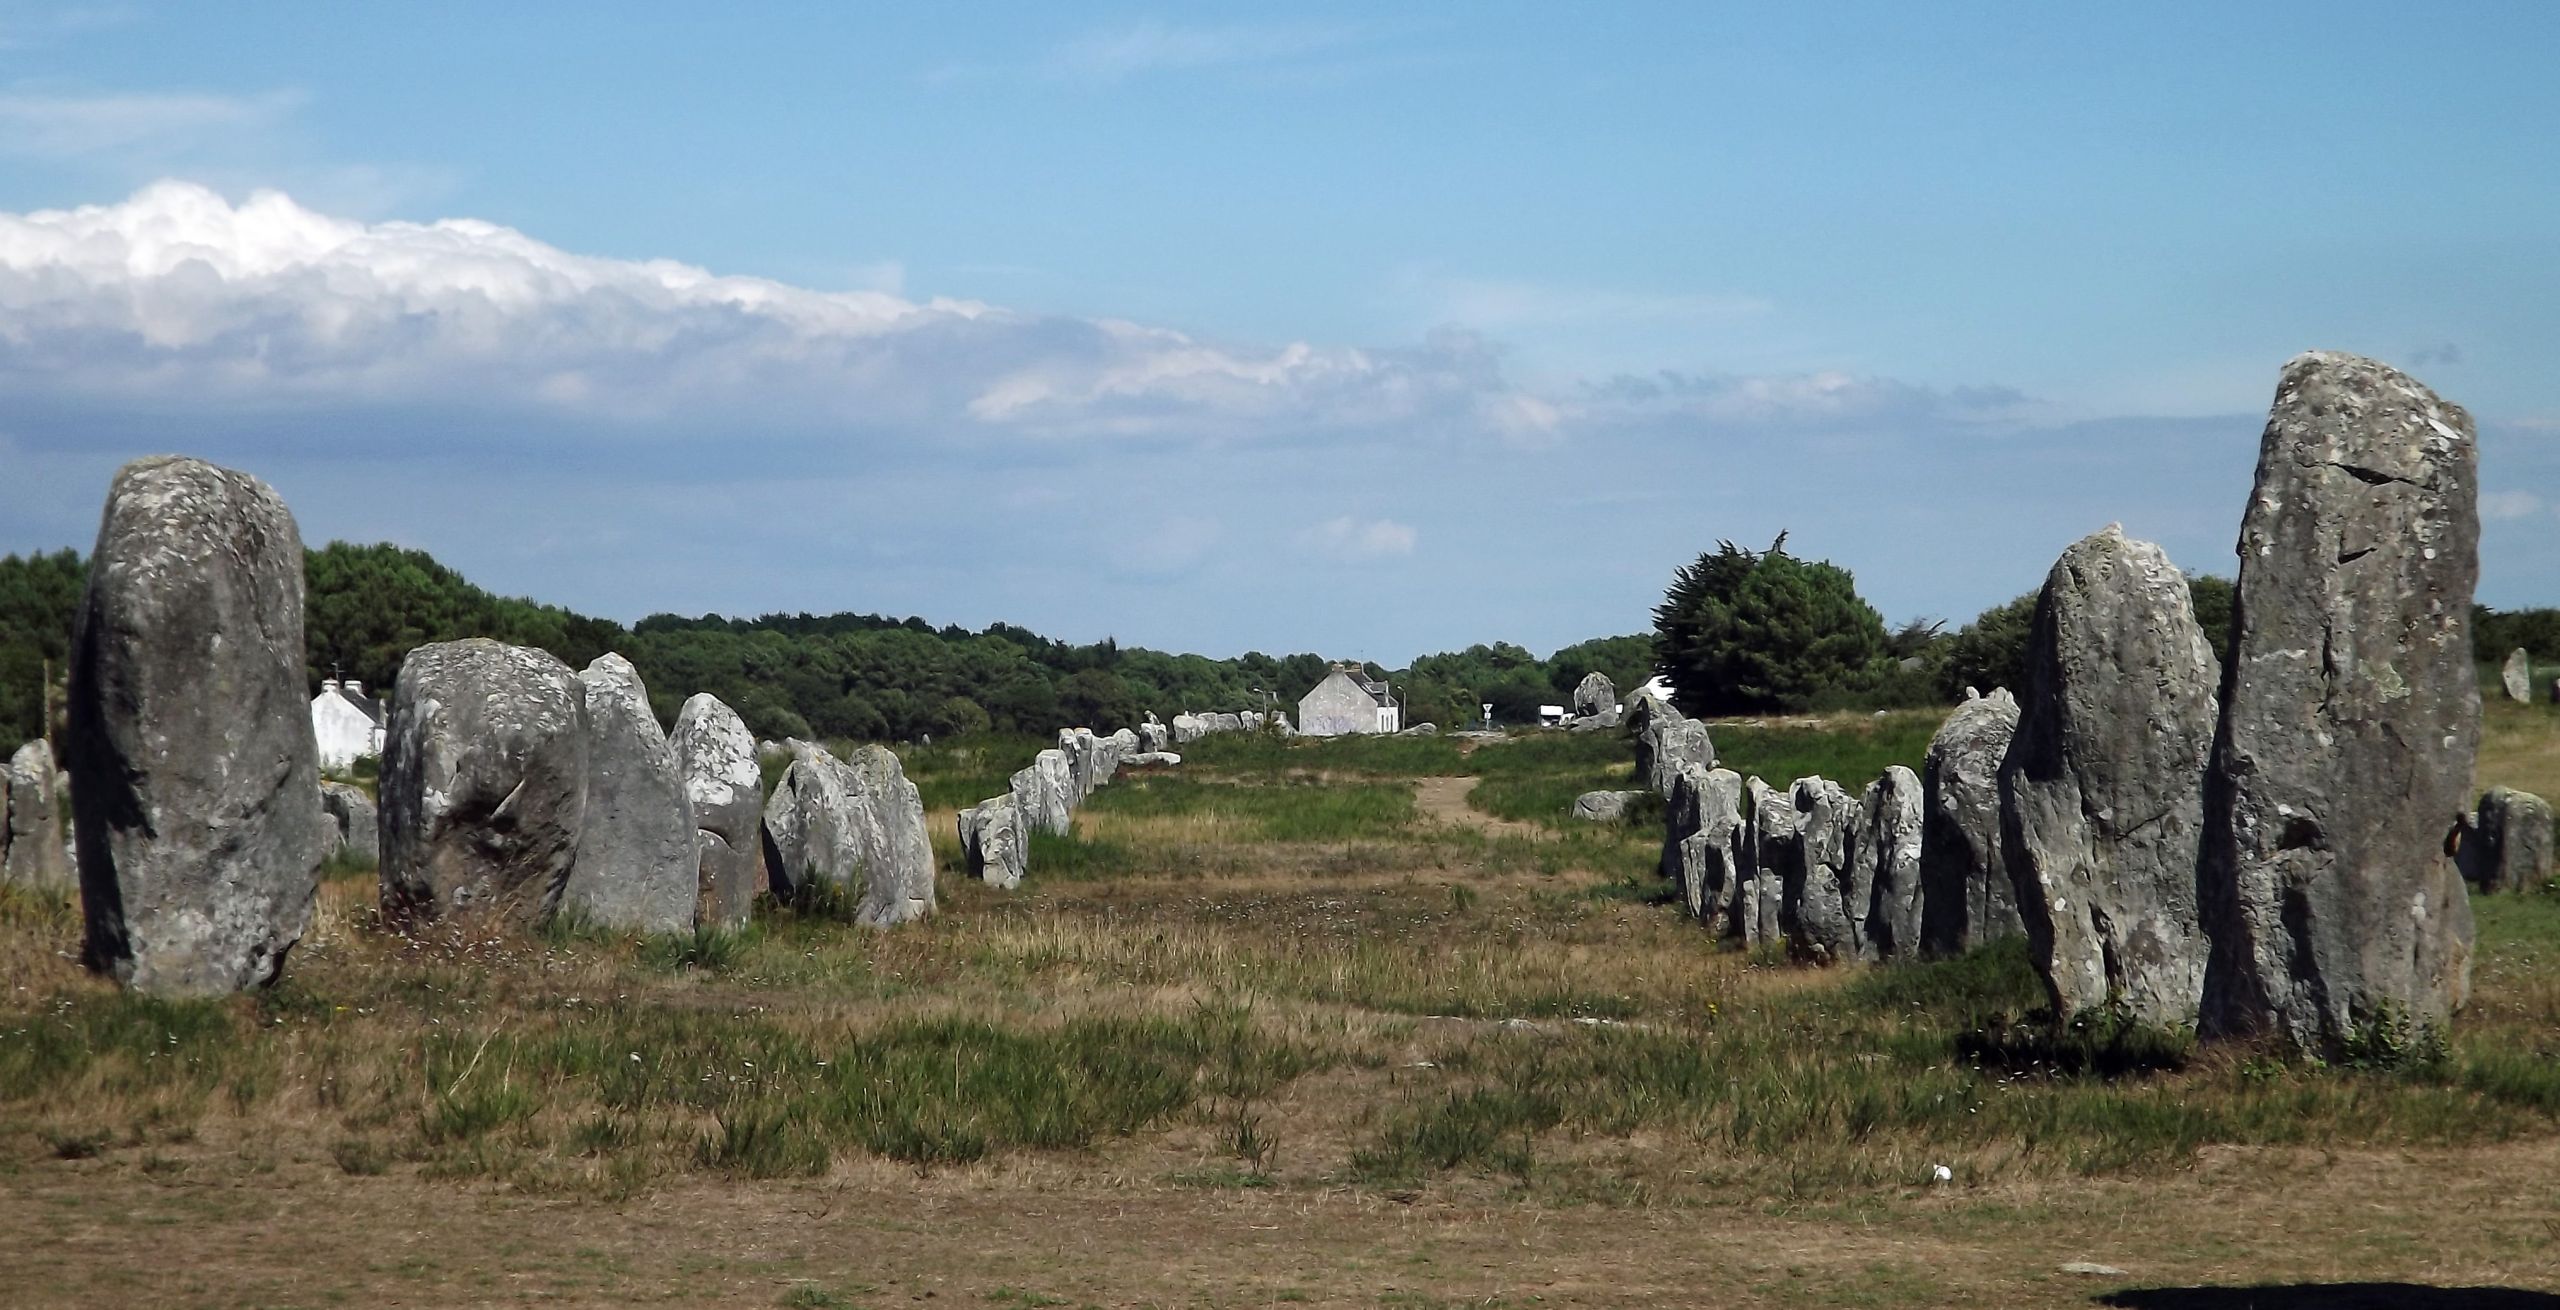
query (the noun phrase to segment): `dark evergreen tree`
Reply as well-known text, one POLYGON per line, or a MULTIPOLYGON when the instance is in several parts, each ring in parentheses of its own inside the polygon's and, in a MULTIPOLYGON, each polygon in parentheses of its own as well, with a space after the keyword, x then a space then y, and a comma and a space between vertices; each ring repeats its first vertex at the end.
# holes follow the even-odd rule
POLYGON ((1785 553, 1784 534, 1765 552, 1748 552, 1727 541, 1678 572, 1662 606, 1656 608, 1655 658, 1672 680, 1680 709, 1691 714, 1745 713, 1802 708, 1825 694, 1849 692, 1872 680, 1886 644, 1881 615, 1858 596, 1851 573, 1825 561, 1805 561, 1785 553))

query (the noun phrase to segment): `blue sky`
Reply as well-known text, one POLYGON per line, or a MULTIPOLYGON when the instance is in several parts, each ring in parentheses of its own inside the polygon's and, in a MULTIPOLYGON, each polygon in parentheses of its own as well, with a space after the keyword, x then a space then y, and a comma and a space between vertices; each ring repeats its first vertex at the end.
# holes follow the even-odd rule
POLYGON ((1912 6, 454 6, 431 14, 332 6, 0 6, 0 548, 86 545, 108 472, 135 454, 184 449, 260 472, 288 495, 307 535, 420 545, 488 585, 604 613, 864 609, 1216 653, 1310 649, 1387 661, 1492 638, 1538 647, 1642 628, 1673 567, 1725 536, 1844 564, 1888 617, 1963 617, 2033 586, 2065 543, 2116 520, 2190 567, 2226 572, 2259 426, 2280 363, 2303 348, 2353 349, 2399 363, 2473 411, 2483 431, 2484 600, 2560 604, 2560 89, 2547 73, 2560 7, 1912 6))

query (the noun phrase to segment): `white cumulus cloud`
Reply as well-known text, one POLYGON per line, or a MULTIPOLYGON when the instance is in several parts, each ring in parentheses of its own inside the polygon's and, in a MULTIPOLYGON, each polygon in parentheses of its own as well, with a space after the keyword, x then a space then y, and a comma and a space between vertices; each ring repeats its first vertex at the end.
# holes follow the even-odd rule
POLYGON ((2543 513, 2547 503, 2535 493, 2523 491, 2483 492, 2479 497, 2479 509, 2483 518, 2493 520, 2507 520, 2527 518, 2543 513))
POLYGON ((1297 545, 1312 553, 1335 562, 1356 563, 1412 555, 1419 538, 1417 528, 1391 519, 1363 519, 1346 515, 1311 525, 1297 534, 1297 545))

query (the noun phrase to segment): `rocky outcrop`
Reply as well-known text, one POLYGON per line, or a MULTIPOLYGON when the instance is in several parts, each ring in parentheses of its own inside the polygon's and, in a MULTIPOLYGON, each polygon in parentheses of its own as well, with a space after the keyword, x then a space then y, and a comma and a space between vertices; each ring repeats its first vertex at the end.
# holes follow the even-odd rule
POLYGON ((2001 775, 2004 853, 2032 954, 2059 1014, 2112 1005, 2147 1023, 2184 1027, 2195 1022, 2207 952, 2197 908, 2197 859, 2201 832, 2203 771, 2214 731, 2218 664, 2193 616, 2187 579, 2156 545, 2129 539, 2113 526, 2068 547, 2047 577, 2031 627, 2019 721, 2001 775))
POLYGON ((1919 778, 1909 768, 1894 764, 1864 790, 1850 842, 1851 885, 1867 887, 1863 911, 1862 956, 1869 959, 1916 957, 1921 952, 1922 886, 1920 863, 1923 841, 1923 790, 1919 778))
POLYGON ((1922 773, 1923 826, 1920 858, 1922 951, 1934 955, 1952 955, 2025 932, 2002 851, 1999 771, 2017 726, 2019 708, 2008 689, 1997 689, 1988 696, 1969 699, 1953 711, 1929 745, 1922 773))
POLYGON ((1856 805, 1839 785, 1817 776, 1799 779, 1781 804, 1790 804, 1795 812, 1795 840, 1780 847, 1776 871, 1780 897, 1780 928, 1794 956, 1818 964, 1846 963, 1865 958, 1864 915, 1872 890, 1857 881, 1862 871, 1849 854, 1856 805))
POLYGON ((2518 703, 2530 703, 2532 696, 2532 669, 2530 655, 2526 650, 2519 648, 2512 651, 2502 666, 2502 683, 2505 694, 2512 701, 2518 703))
POLYGON ((1618 822, 1625 818, 1629 803, 1647 794, 1639 791, 1602 790, 1583 793, 1575 799, 1571 813, 1574 819, 1589 822, 1618 822))
POLYGON ((372 797, 361 789, 345 783, 325 781, 320 784, 322 808, 335 828, 335 851, 354 851, 357 858, 378 866, 380 849, 380 829, 378 808, 372 797))
POLYGON ((768 802, 764 822, 777 891, 797 897, 816 893, 822 885, 852 902, 855 921, 865 926, 888 927, 926 916, 935 908, 934 866, 919 794, 892 751, 868 744, 843 761, 811 743, 793 741, 793 759, 768 802))
POLYGON ((2471 609, 2478 568, 2477 451, 2470 417, 2397 370, 2350 355, 2306 354, 2287 364, 2265 432, 2240 540, 2232 669, 2208 785, 2203 899, 2214 948, 2203 1019, 2212 1034, 2279 1033, 2300 1049, 2333 1054, 2350 1036, 2383 1025, 2441 1026, 2468 996, 2473 923, 2450 841, 2469 802, 2482 706, 2472 658, 2471 609))
POLYGON ((766 884, 760 832, 764 798, 755 740, 735 711, 709 693, 699 693, 685 701, 669 739, 696 830, 693 888, 697 924, 735 929, 750 922, 755 898, 766 884))
POLYGON ((458 914, 493 915, 526 925, 546 923, 557 910, 584 820, 588 739, 581 682, 567 666, 547 652, 478 638, 420 646, 403 661, 389 717, 380 784, 382 835, 381 891, 385 918, 397 926, 458 914))
POLYGON ((1741 860, 1750 840, 1740 811, 1743 789, 1741 777, 1730 770, 1684 769, 1666 806, 1666 837, 1663 861, 1665 875, 1679 888, 1690 912, 1714 935, 1742 935, 1739 901, 1746 871, 1741 860))
POLYGON ((990 799, 958 813, 957 827, 969 875, 997 888, 1010 889, 1020 886, 1027 870, 1028 834, 1011 795, 990 799))
POLYGON ((654 716, 641 678, 626 658, 607 652, 577 675, 582 688, 587 749, 587 795, 577 847, 562 893, 561 910, 580 923, 607 931, 658 934, 689 933, 695 925, 700 855, 696 826, 683 773, 666 735, 654 716))
POLYGON ((1705 724, 1682 716, 1676 709, 1648 698, 1638 702, 1645 710, 1630 721, 1638 781, 1666 799, 1684 767, 1711 769, 1716 766, 1716 754, 1705 724))
POLYGON ((1619 700, 1614 683, 1603 673, 1593 671, 1585 675, 1576 686, 1571 699, 1571 710, 1576 717, 1597 716, 1617 711, 1619 700))
POLYGON ((2480 798, 2476 818, 2461 839, 2460 863, 2466 877, 2483 893, 2539 891, 2552 878, 2554 863, 2552 806, 2534 794, 2495 786, 2480 798))
POLYGON ((89 965, 139 990, 167 995, 219 995, 271 981, 311 920, 320 864, 331 847, 331 826, 320 805, 316 744, 304 674, 304 557, 296 523, 277 494, 259 479, 193 459, 160 456, 125 465, 111 485, 75 626, 69 672, 69 758, 89 965))
POLYGON ((64 793, 57 785, 57 770, 51 748, 41 737, 22 744, 8 761, 5 780, 6 804, 0 804, 0 815, 5 815, 5 832, 0 832, 0 882, 36 890, 56 892, 67 890, 78 884, 73 865, 65 849, 64 793))

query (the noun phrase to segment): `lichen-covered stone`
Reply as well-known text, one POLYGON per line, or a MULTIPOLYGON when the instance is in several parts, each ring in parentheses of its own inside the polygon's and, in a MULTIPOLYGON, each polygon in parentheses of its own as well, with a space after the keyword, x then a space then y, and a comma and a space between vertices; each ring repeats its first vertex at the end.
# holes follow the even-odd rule
POLYGON ((919 793, 892 751, 868 744, 844 761, 809 743, 793 741, 794 758, 766 807, 765 824, 778 887, 795 896, 822 883, 853 899, 856 923, 873 927, 893 926, 932 914, 936 903, 933 860, 919 793))
POLYGON ((2018 705, 2008 689, 1997 689, 1989 695, 1973 697, 1954 709, 1929 746, 1922 771, 1923 827, 1921 851, 1922 949, 1929 955, 1952 956, 2024 932, 2002 850, 1998 775, 2018 721, 2018 705))
POLYGON ((336 845, 339 850, 353 850, 362 861, 378 865, 380 846, 378 807, 371 796, 358 787, 334 781, 324 781, 321 785, 322 808, 336 828, 336 845))
POLYGON ((1603 673, 1595 671, 1586 674, 1576 686, 1571 699, 1571 710, 1578 717, 1602 715, 1619 709, 1619 699, 1613 682, 1603 673))
POLYGON ((582 687, 587 738, 587 795, 576 852, 562 894, 562 910, 582 923, 609 931, 660 934, 689 933, 695 924, 700 858, 697 829, 684 776, 666 734, 657 722, 637 670, 621 655, 607 652, 577 675, 582 687))
POLYGON ((1923 838, 1922 786, 1918 777, 1906 766, 1894 765, 1864 790, 1850 840, 1851 885, 1867 887, 1861 943, 1863 959, 1915 957, 1920 953, 1921 921, 1921 885, 1920 862, 1923 838))
POLYGON ((1027 833, 1013 798, 1009 795, 990 799, 958 813, 956 822, 969 875, 1001 889, 1018 888, 1027 871, 1027 833))
POLYGON ((65 849, 64 792, 57 784, 58 769, 50 747, 41 737, 22 744, 8 762, 4 783, 5 801, 0 801, 0 821, 5 821, 5 832, 0 832, 0 882, 40 891, 61 892, 78 884, 73 864, 65 849))
POLYGON ((1749 839, 1741 814, 1742 779, 1731 770, 1685 768, 1666 806, 1665 874, 1679 887, 1689 911, 1714 935, 1743 935, 1738 908, 1744 872, 1743 851, 1749 839))
POLYGON ((2479 801, 2476 820, 2464 837, 2459 860, 2467 876, 2483 893, 2539 891, 2552 876, 2554 864, 2553 808, 2539 796, 2501 786, 2492 788, 2479 801))
POLYGON ((1816 776, 1798 779, 1783 803, 1795 810, 1795 840, 1781 845, 1776 869, 1780 898, 1780 928, 1794 957, 1818 964, 1850 963, 1865 957, 1863 919, 1872 889, 1857 882, 1862 870, 1850 859, 1850 837, 1856 806, 1838 784, 1816 776))
MULTIPOLYGON (((320 864, 331 847, 331 826, 319 802, 316 744, 304 676, 304 557, 295 521, 274 491, 256 478, 190 458, 158 457, 127 464, 111 485, 76 622, 70 660, 67 747, 89 965, 143 992, 196 996, 228 993, 271 981, 311 920, 320 864)), ((61 859, 58 835, 45 854, 61 859)))
POLYGON ((1692 766, 1711 770, 1716 764, 1715 751, 1705 723, 1686 718, 1667 705, 1647 700, 1648 711, 1636 717, 1631 733, 1635 754, 1635 777, 1650 790, 1667 798, 1683 768, 1692 766))
POLYGON ((1750 801, 1746 873, 1738 900, 1740 935, 1747 946, 1776 945, 1785 942, 1787 912, 1784 907, 1783 869, 1800 862, 1803 816, 1797 811, 1790 793, 1778 791, 1756 776, 1746 779, 1745 791, 1750 801))
POLYGON ((696 828, 694 890, 697 924, 733 929, 750 923, 754 901, 766 884, 760 836, 764 800, 755 740, 735 711, 710 693, 698 693, 684 702, 669 740, 696 828))
POLYGON ((2351 355, 2305 354, 2286 366, 2262 441, 2254 489, 2241 527, 2233 666, 2209 778, 2203 891, 2213 950, 2203 1021, 2214 1034, 2277 1033, 2302 1050, 2333 1054, 2354 1037, 2390 1026, 2440 1027, 2468 997, 2474 927, 2452 840, 2469 802, 2482 706, 2472 658, 2471 609, 2478 568, 2477 449, 2470 416, 2396 369, 2351 355))
POLYGON ((2157 546, 2128 538, 2113 526, 2069 546, 2051 570, 2039 598, 2028 646, 2025 695, 2001 779, 2004 854, 2033 957, 2059 1013, 2112 1005, 2147 1023, 2183 1027, 2195 1023, 2207 952, 2196 900, 2203 775, 2214 732, 2219 665, 2192 613, 2188 581, 2157 546))
POLYGON ((1648 793, 1618 790, 1597 790, 1578 795, 1570 812, 1575 819, 1586 822, 1617 822, 1625 818, 1630 802, 1648 793))
POLYGON ((2504 692, 2511 701, 2518 703, 2530 703, 2532 683, 2530 655, 2525 649, 2519 648, 2512 651, 2502 667, 2502 684, 2504 692))
POLYGON ((381 894, 386 920, 406 926, 455 914, 492 915, 528 927, 547 923, 557 910, 575 852, 586 809, 588 738, 582 685, 569 667, 547 652, 477 638, 421 646, 403 660, 389 717, 380 784, 382 832, 381 894))

